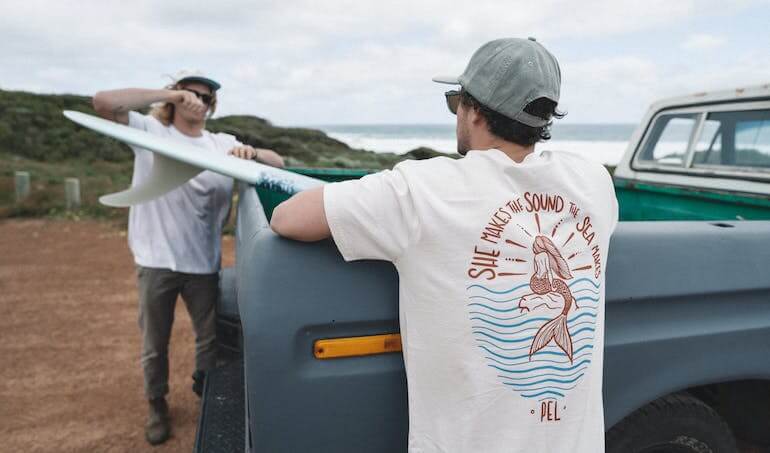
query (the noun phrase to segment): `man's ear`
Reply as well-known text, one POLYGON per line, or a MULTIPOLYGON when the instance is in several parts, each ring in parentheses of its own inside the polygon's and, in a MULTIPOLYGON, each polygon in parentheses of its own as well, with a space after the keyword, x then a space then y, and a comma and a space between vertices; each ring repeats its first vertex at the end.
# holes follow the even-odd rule
POLYGON ((468 121, 475 127, 486 127, 486 120, 484 116, 480 113, 478 109, 471 107, 467 107, 468 121))

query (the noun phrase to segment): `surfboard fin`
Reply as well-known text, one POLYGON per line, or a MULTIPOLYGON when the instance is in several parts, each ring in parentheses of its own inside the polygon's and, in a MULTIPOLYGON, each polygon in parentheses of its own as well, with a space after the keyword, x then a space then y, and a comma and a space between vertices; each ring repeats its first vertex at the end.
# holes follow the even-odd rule
POLYGON ((149 176, 140 184, 123 191, 102 196, 98 200, 103 204, 114 207, 126 207, 146 202, 156 198, 180 186, 204 170, 180 161, 168 158, 160 154, 153 153, 153 165, 149 176))
POLYGON ((125 207, 152 200, 181 185, 202 171, 209 170, 255 186, 276 190, 291 194, 324 184, 324 181, 293 172, 271 167, 254 161, 241 159, 224 154, 208 152, 200 147, 155 135, 114 122, 80 112, 64 110, 64 116, 80 125, 133 146, 154 152, 154 163, 149 177, 139 185, 124 191, 101 197, 100 201, 104 204, 117 207, 125 207))

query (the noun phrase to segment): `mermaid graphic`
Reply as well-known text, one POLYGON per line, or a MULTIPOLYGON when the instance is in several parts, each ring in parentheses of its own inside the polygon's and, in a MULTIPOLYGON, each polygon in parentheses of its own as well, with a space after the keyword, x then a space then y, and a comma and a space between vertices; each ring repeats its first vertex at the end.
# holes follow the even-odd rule
POLYGON ((572 364, 573 358, 573 342, 567 326, 567 320, 568 314, 573 304, 578 308, 576 301, 565 281, 574 278, 567 263, 557 248, 549 238, 539 234, 535 239, 532 248, 534 254, 534 271, 529 284, 532 293, 523 296, 519 301, 518 306, 522 312, 534 310, 542 306, 551 309, 562 308, 561 313, 546 323, 537 331, 529 352, 529 360, 537 352, 545 347, 553 340, 557 346, 563 350, 572 364))

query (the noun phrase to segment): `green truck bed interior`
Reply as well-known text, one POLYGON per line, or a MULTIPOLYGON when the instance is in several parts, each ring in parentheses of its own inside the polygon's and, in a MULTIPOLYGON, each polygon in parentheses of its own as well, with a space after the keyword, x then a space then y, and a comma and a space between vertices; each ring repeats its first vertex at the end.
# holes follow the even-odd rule
MULTIPOLYGON (((297 173, 330 182, 339 182, 341 181, 360 178, 367 174, 376 172, 376 170, 325 168, 326 169, 306 168, 288 168, 288 170, 297 173)), ((269 188, 257 187, 257 191, 260 201, 264 208, 268 221, 271 217, 273 211, 276 206, 290 197, 291 195, 285 192, 273 190, 269 188)))
POLYGON ((770 198, 759 195, 668 185, 646 183, 614 178, 615 188, 620 208, 620 221, 668 220, 770 220, 770 198))
MULTIPOLYGON (((770 220, 770 199, 764 196, 694 188, 636 182, 615 177, 614 182, 620 209, 620 221, 668 220, 770 220)), ((290 168, 291 171, 330 182, 336 182, 358 178, 374 172, 374 170, 353 169, 322 169, 290 168)), ((275 207, 290 197, 289 193, 258 187, 257 192, 269 221, 275 207)))

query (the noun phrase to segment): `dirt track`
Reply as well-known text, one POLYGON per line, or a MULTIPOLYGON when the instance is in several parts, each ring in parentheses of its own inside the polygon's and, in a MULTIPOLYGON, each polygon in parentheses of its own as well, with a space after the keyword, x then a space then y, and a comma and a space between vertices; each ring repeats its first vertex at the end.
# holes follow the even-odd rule
MULTIPOLYGON (((136 319, 137 301, 132 257, 127 247, 125 233, 106 223, 91 221, 12 220, 0 222, 0 354, 4 362, 0 370, 0 451, 123 452, 191 452, 194 441, 199 401, 190 389, 194 360, 194 342, 189 318, 182 302, 178 302, 170 352, 171 363, 169 400, 173 426, 172 439, 160 447, 152 448, 144 440, 143 427, 146 411, 139 360, 140 338, 136 319)), ((225 266, 233 262, 232 238, 225 238, 223 245, 225 266)))

